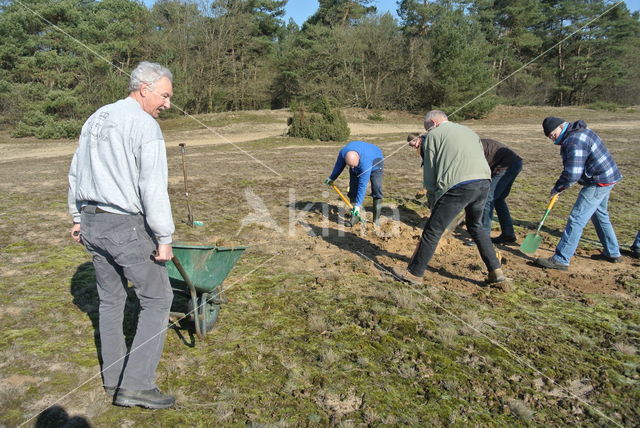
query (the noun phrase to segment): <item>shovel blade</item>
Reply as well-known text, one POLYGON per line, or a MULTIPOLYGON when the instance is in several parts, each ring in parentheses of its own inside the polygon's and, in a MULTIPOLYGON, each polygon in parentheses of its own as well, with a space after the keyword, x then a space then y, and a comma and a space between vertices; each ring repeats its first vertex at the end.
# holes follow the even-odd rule
POLYGON ((542 235, 535 233, 529 233, 526 237, 520 247, 520 251, 526 254, 530 254, 535 253, 539 246, 542 241, 542 235))

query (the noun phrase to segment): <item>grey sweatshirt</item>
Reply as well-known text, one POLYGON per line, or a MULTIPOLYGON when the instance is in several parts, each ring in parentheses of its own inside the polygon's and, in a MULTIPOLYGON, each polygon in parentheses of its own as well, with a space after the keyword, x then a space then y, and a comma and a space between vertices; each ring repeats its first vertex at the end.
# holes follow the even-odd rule
POLYGON ((121 214, 143 214, 160 244, 171 244, 174 226, 168 192, 168 174, 165 144, 159 125, 153 117, 144 111, 137 101, 130 97, 99 108, 83 125, 78 147, 74 155, 69 172, 68 205, 74 223, 80 223, 80 211, 89 201, 96 202, 99 208, 111 212, 121 214))

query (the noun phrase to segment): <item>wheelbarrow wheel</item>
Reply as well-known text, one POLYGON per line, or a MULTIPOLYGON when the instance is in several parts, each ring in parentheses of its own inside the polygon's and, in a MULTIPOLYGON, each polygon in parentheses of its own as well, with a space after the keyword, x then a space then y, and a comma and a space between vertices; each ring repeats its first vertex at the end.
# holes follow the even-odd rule
MULTIPOLYGON (((193 321, 199 323, 200 330, 203 337, 208 332, 212 330, 217 321, 220 305, 210 302, 211 297, 208 293, 204 293, 198 297, 198 318, 193 321)), ((189 301, 189 310, 191 313, 193 308, 191 301, 189 301)))

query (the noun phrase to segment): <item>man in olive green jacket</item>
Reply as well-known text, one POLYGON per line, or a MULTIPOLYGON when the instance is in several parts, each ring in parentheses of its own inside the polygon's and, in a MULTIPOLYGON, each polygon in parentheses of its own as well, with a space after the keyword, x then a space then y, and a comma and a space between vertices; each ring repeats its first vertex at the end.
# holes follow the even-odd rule
MULTIPOLYGON (((438 110, 433 110, 426 114, 424 125, 428 133, 421 148, 424 155, 424 185, 427 191, 431 214, 426 224, 419 242, 407 269, 394 269, 394 274, 403 281, 415 284, 422 284, 422 277, 444 231, 460 211, 464 208, 466 226, 477 247, 489 273, 486 282, 491 283, 500 282, 506 279, 503 274, 489 235, 482 225, 484 206, 490 186, 491 172, 484 155, 479 136, 466 126, 449 122, 446 114, 438 110)), ((417 139, 415 143, 420 144, 421 139, 417 139)))

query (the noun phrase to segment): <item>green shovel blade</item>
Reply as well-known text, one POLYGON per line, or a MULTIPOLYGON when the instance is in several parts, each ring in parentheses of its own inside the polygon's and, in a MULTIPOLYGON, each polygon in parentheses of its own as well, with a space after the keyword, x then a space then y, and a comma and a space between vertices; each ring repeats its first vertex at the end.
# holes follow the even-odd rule
POLYGON ((539 246, 542 241, 542 235, 535 233, 529 233, 526 237, 520 247, 520 251, 526 254, 531 254, 536 252, 539 246))
POLYGON ((539 234, 543 224, 551 210, 558 198, 560 194, 556 193, 551 199, 539 224, 537 231, 533 233, 528 234, 523 242, 520 247, 520 251, 526 254, 531 254, 535 252, 538 248, 542 240, 542 235, 539 234))

